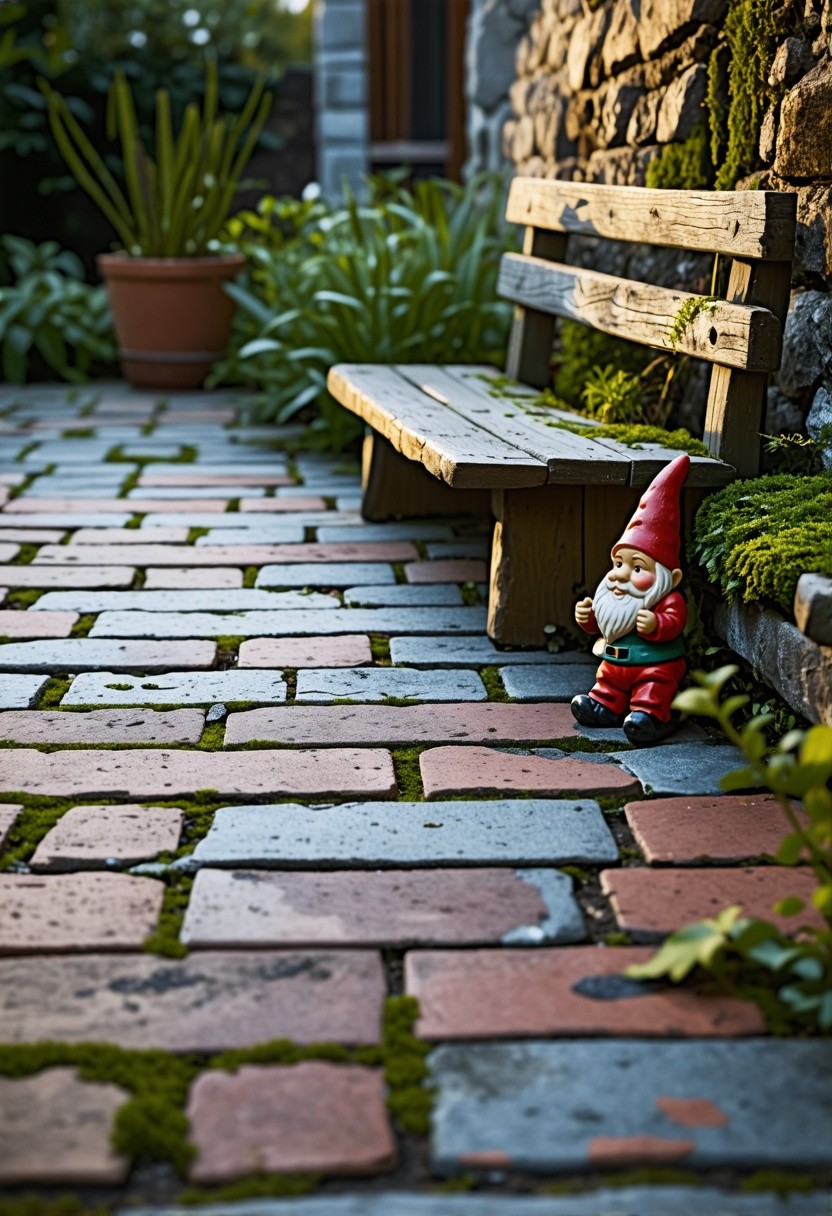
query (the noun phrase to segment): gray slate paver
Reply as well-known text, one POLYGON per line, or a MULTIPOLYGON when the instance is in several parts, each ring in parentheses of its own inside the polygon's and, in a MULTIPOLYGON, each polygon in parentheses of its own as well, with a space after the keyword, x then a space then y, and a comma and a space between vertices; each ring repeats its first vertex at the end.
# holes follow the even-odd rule
MULTIPOLYGON (((43 676, 8 674, 0 674, 0 710, 28 709, 35 705, 40 694, 48 682, 49 676, 43 676)), ((2 656, 4 647, 0 647, 0 656, 2 656)))
POLYGON ((143 612, 102 612, 89 634, 93 638, 119 637, 212 638, 220 635, 250 637, 372 633, 476 633, 484 629, 486 621, 485 607, 446 607, 344 609, 322 612, 318 610, 244 611, 234 614, 188 612, 148 614, 143 612))
POLYGON ((457 539, 427 544, 427 556, 429 560, 436 559, 474 559, 479 558, 486 559, 489 555, 489 541, 484 538, 473 540, 457 539))
POLYGON ((257 805, 219 808, 207 836, 198 843, 191 858, 184 858, 176 865, 186 870, 203 865, 275 867, 298 865, 384 866, 479 865, 486 864, 543 865, 618 860, 618 850, 597 803, 592 800, 505 799, 489 801, 401 802, 384 805, 355 802, 339 806, 257 805))
POLYGON ((340 522, 337 514, 332 512, 333 516, 331 523, 318 527, 317 541, 325 543, 398 540, 428 541, 432 539, 439 540, 452 537, 452 531, 447 525, 437 524, 430 524, 420 520, 383 523, 366 523, 340 522))
POLYGON ((520 701, 567 701, 577 694, 585 692, 593 685, 597 664, 586 665, 574 663, 515 666, 500 667, 500 675, 506 691, 510 697, 520 701))
POLYGON ((660 1160, 704 1168, 828 1168, 832 1128, 832 1057, 823 1041, 788 1040, 648 1042, 623 1039, 610 1041, 499 1043, 442 1046, 430 1057, 431 1073, 439 1092, 433 1118, 432 1156, 435 1167, 444 1173, 499 1155, 504 1167, 548 1173, 660 1160))
MULTIPOLYGON (((603 1188, 566 1196, 534 1196, 484 1192, 450 1195, 424 1193, 367 1192, 351 1195, 322 1195, 277 1201, 268 1199, 200 1206, 200 1216, 827 1216, 828 1193, 792 1194, 784 1198, 771 1193, 738 1194, 710 1187, 645 1185, 641 1187, 603 1188)), ((193 1216, 191 1207, 130 1207, 130 1216, 193 1216)))
POLYGON ((217 646, 212 641, 120 641, 87 637, 77 638, 10 643, 0 647, 0 669, 31 672, 74 672, 87 670, 120 671, 138 670, 147 673, 159 672, 178 667, 200 669, 212 667, 217 646))
POLYGON ((612 754, 625 769, 637 777, 646 793, 703 795, 723 792, 719 783, 721 777, 746 766, 741 754, 735 747, 705 742, 676 742, 672 739, 657 748, 638 749, 612 754))
MULTIPOLYGON (((45 593, 33 606, 33 610, 67 609, 83 613, 123 612, 184 613, 232 613, 257 610, 280 611, 291 609, 309 611, 316 609, 336 609, 340 606, 336 597, 314 592, 303 594, 297 591, 273 592, 242 588, 216 589, 169 589, 125 591, 121 592, 57 591, 45 593)), ((224 631, 233 635, 234 630, 224 631)), ((159 636, 153 632, 147 636, 159 636)))
MULTIPOLYGON (((585 652, 576 651, 555 655, 539 649, 531 650, 501 650, 484 634, 480 636, 465 637, 441 636, 409 637, 392 637, 390 643, 392 663, 403 663, 415 666, 443 667, 472 666, 556 665, 579 663, 585 664, 588 657, 585 652)), ((444 586, 437 584, 428 586, 444 586)))
POLYGON ((360 702, 380 702, 388 698, 409 699, 421 702, 460 701, 487 701, 487 693, 478 673, 467 671, 428 671, 396 667, 355 667, 351 668, 302 669, 298 672, 296 701, 306 703, 330 703, 335 700, 348 699, 360 702))
POLYGON ((359 584, 378 585, 396 583, 392 564, 379 562, 322 562, 273 565, 264 566, 258 573, 255 586, 259 588, 282 587, 346 587, 359 584))
MULTIPOLYGON (((276 526, 272 518, 269 527, 258 530, 256 539, 258 543, 300 543, 304 541, 304 527, 287 517, 280 518, 280 526, 276 526)), ((198 537, 195 544, 199 547, 208 547, 220 545, 251 545, 254 539, 251 529, 218 528, 207 535, 198 537)))
MULTIPOLYGON (((143 515, 139 531, 152 542, 152 531, 159 527, 177 526, 183 524, 190 528, 203 528, 227 531, 248 530, 252 542, 256 541, 258 535, 268 536, 268 530, 273 520, 277 526, 282 526, 284 520, 307 527, 315 527, 339 517, 338 513, 322 509, 314 511, 297 511, 291 509, 271 512, 261 511, 230 511, 219 513, 190 512, 186 514, 160 512, 143 515)), ((353 522, 360 517, 356 513, 345 517, 353 522)), ((253 500, 260 504, 264 500, 253 500)))
MULTIPOLYGON (((163 487, 137 487, 130 490, 126 496, 127 500, 154 500, 167 499, 198 500, 203 499, 214 500, 224 498, 239 498, 239 487, 163 487)), ((265 495, 265 489, 261 487, 245 487, 245 497, 261 497, 265 495)))
POLYGON ((210 705, 220 701, 282 703, 286 697, 286 685, 279 673, 271 670, 261 671, 249 669, 198 672, 180 671, 166 671, 161 675, 151 678, 107 672, 86 673, 76 677, 61 703, 67 706, 106 705, 149 705, 176 704, 210 705))
POLYGON ((370 607, 387 606, 461 606, 464 602, 460 588, 452 584, 415 585, 407 584, 395 584, 386 586, 356 586, 346 589, 344 593, 344 602, 346 606, 370 607))

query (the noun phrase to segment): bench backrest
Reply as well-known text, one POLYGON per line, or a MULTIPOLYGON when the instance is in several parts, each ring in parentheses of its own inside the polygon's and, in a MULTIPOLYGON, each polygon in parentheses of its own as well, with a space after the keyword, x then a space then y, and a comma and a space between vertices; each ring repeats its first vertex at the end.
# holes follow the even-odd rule
POLYGON ((796 221, 796 194, 770 191, 710 192, 643 189, 515 177, 510 188, 506 218, 525 227, 523 253, 503 256, 498 291, 516 304, 506 369, 509 376, 542 388, 551 382, 550 359, 556 317, 573 319, 608 334, 659 349, 679 351, 713 363, 703 437, 712 454, 736 467, 741 476, 754 476, 759 469, 760 444, 769 374, 780 366, 782 331, 788 306, 796 221), (568 266, 566 257, 570 233, 719 254, 731 260, 724 301, 568 266))

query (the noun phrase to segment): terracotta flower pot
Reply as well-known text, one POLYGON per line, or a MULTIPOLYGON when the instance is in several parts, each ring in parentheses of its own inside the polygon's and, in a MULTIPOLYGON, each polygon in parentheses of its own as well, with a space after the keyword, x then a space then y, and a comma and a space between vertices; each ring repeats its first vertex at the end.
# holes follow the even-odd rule
POLYGON ((242 255, 192 258, 135 258, 119 253, 98 255, 97 263, 107 286, 117 336, 123 373, 135 386, 168 389, 197 388, 226 348, 236 304, 223 290, 223 284, 235 278, 246 262, 242 255))

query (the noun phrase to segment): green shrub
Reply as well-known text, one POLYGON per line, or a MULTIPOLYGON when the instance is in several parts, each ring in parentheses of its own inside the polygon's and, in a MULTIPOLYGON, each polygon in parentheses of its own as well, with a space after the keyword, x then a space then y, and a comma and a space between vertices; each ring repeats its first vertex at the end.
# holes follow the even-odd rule
POLYGON ((217 367, 211 383, 247 383, 260 389, 262 418, 284 422, 312 404, 317 408, 316 430, 335 449, 360 432, 362 423, 335 404, 325 388, 329 367, 341 361, 365 363, 502 363, 512 306, 496 297, 496 278, 500 255, 510 239, 502 225, 503 195, 496 179, 478 179, 464 188, 441 180, 419 182, 412 192, 386 180, 372 182, 368 200, 362 203, 350 193, 337 206, 263 199, 256 214, 244 213, 230 226, 229 236, 251 259, 247 281, 226 288, 240 304, 231 354, 217 367))
POLYGON ((9 285, 0 287, 0 362, 4 379, 14 383, 23 383, 31 373, 33 356, 38 355, 52 372, 70 382, 83 382, 92 365, 109 365, 115 362, 116 352, 106 291, 85 284, 83 267, 79 259, 70 251, 61 251, 54 241, 38 246, 20 237, 7 236, 0 239, 0 247, 5 255, 9 285))
POLYGON ((557 349, 554 359, 554 393, 563 402, 575 409, 581 409, 584 390, 590 376, 596 369, 612 365, 617 369, 635 375, 640 374, 654 358, 653 351, 638 344, 615 338, 575 321, 563 320, 559 329, 557 349))
POLYGON ((696 516, 692 556, 704 566, 710 578, 720 586, 729 600, 769 600, 790 615, 798 579, 803 572, 832 574, 832 474, 807 477, 779 474, 733 483, 705 499, 696 516))

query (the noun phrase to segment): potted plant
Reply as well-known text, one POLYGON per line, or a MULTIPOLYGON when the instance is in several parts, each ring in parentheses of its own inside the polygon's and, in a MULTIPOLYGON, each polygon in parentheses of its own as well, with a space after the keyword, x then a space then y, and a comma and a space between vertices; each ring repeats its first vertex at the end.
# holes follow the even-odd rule
POLYGON ((132 95, 123 72, 117 73, 108 97, 107 134, 120 139, 125 190, 121 188, 60 95, 43 82, 51 127, 58 147, 73 175, 111 224, 123 248, 119 252, 101 254, 96 261, 108 287, 123 373, 136 386, 172 389, 198 387, 227 345, 235 304, 222 287, 240 272, 246 260, 238 253, 219 253, 219 235, 231 210, 241 178, 268 115, 272 99, 258 79, 238 116, 217 115, 217 65, 209 60, 202 109, 194 101, 186 106, 178 135, 174 138, 169 91, 161 89, 156 92, 155 159, 151 159, 140 136, 132 95))

